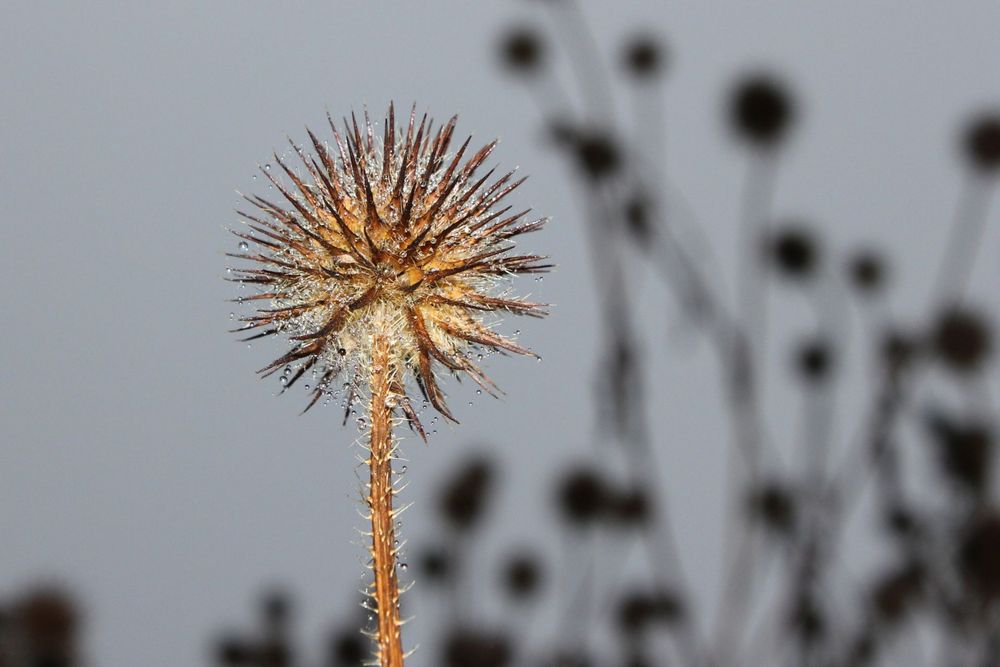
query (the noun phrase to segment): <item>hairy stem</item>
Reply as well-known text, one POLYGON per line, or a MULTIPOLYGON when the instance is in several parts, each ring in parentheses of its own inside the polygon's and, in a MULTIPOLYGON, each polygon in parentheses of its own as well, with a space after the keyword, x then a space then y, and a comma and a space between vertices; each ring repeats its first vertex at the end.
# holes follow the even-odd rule
POLYGON ((399 610, 399 590, 396 566, 396 546, 394 530, 392 471, 392 457, 394 449, 392 427, 390 345, 385 337, 375 336, 373 341, 370 418, 370 454, 368 462, 370 470, 369 492, 367 502, 370 510, 372 533, 372 559, 374 575, 374 597, 377 613, 377 655, 381 667, 403 667, 399 610))

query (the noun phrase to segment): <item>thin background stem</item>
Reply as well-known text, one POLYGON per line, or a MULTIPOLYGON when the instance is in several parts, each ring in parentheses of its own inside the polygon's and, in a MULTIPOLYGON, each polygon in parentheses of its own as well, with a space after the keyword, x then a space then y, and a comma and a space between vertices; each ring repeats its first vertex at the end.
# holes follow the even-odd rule
POLYGON ((975 179, 964 183, 948 238, 947 246, 942 258, 935 286, 938 303, 945 301, 959 301, 969 280, 985 226, 990 201, 991 189, 988 183, 975 179))

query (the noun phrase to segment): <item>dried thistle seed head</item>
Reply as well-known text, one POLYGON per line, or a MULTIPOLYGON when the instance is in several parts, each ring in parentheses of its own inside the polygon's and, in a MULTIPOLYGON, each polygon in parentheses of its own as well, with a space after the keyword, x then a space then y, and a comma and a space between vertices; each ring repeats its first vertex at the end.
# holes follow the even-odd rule
POLYGON ((660 39, 654 35, 646 34, 638 34, 630 39, 626 44, 622 56, 622 62, 629 74, 640 80, 649 79, 660 73, 664 63, 664 49, 660 39))
POLYGON ((760 148, 775 146, 783 139, 795 119, 796 111, 794 101, 783 83, 772 75, 764 73, 758 73, 738 83, 729 100, 729 113, 730 121, 737 135, 751 144, 760 148))
POLYGON ((545 53, 545 42, 543 37, 533 28, 529 26, 520 26, 511 29, 503 38, 500 47, 504 66, 512 73, 527 75, 538 73, 544 63, 545 53))
POLYGON ((1000 602, 1000 514, 994 509, 983 509, 980 516, 975 517, 963 531, 955 557, 957 569, 967 588, 967 594, 992 607, 1000 602))
POLYGON ((258 211, 238 212, 248 229, 235 231, 242 251, 231 256, 255 263, 254 267, 231 269, 232 279, 259 290, 236 301, 259 304, 257 311, 241 318, 250 340, 266 336, 286 337, 293 347, 259 372, 265 376, 283 371, 282 385, 310 384, 311 399, 306 409, 335 391, 331 384, 346 381, 349 395, 365 390, 361 380, 369 375, 374 337, 390 340, 394 404, 422 435, 422 430, 406 391, 410 379, 437 410, 454 421, 438 382, 438 370, 471 376, 487 393, 497 389, 476 362, 492 350, 531 355, 528 350, 492 329, 501 311, 543 317, 545 305, 510 295, 509 279, 515 275, 545 272, 550 268, 541 255, 513 254, 513 238, 540 228, 546 219, 527 220, 530 209, 517 212, 499 204, 525 179, 515 180, 513 171, 493 179, 494 169, 483 175, 477 173, 495 147, 495 140, 469 156, 470 137, 453 154, 449 152, 457 116, 434 132, 425 114, 418 124, 414 107, 405 126, 398 128, 391 104, 379 138, 365 112, 364 123, 344 121, 343 135, 330 120, 334 141, 331 148, 309 131, 312 152, 291 144, 301 164, 291 165, 275 153, 276 167, 261 170, 281 198, 277 201, 254 195, 245 197, 258 211))
POLYGON ((908 562, 884 574, 874 583, 870 592, 870 603, 878 619, 883 622, 891 624, 900 621, 906 613, 910 611, 923 593, 926 585, 926 573, 923 565, 918 562, 908 562))
POLYGON ((524 599, 530 597, 537 592, 544 581, 544 570, 541 563, 531 552, 525 551, 513 554, 503 567, 503 581, 508 593, 515 599, 524 599))
POLYGON ((965 130, 964 145, 967 158, 973 167, 985 175, 995 174, 1000 168, 1000 112, 983 113, 965 130))

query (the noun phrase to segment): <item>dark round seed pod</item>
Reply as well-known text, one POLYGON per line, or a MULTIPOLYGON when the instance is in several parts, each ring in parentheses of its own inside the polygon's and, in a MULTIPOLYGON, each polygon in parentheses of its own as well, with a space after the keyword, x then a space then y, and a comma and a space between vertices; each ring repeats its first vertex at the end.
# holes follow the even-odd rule
POLYGON ((562 515, 568 522, 579 525, 588 524, 601 517, 606 513, 609 505, 609 493, 602 479, 592 470, 585 468, 581 468, 570 471, 559 484, 557 499, 562 515))
POLYGON ((637 79, 648 79, 660 73, 664 66, 664 48, 658 39, 650 35, 637 35, 627 42, 624 49, 622 61, 626 71, 637 79))
POLYGON ((735 132, 752 145, 760 147, 770 147, 779 143, 784 137, 794 117, 794 106, 790 95, 783 85, 774 77, 764 74, 758 74, 739 82, 731 94, 729 102, 729 111, 730 121, 735 132))
POLYGON ((504 565, 503 578, 505 588, 512 597, 522 599, 529 597, 538 592, 543 580, 543 572, 540 562, 534 557, 527 553, 520 553, 515 555, 504 565))
POLYGON ((795 280, 801 280, 812 276, 818 267, 819 259, 819 253, 816 238, 805 228, 795 223, 777 231, 771 236, 769 250, 775 268, 785 277, 795 280))
POLYGON ((544 41, 542 37, 535 29, 525 26, 520 26, 511 29, 501 40, 500 53, 503 64, 509 71, 519 74, 532 74, 537 72, 542 66, 544 55, 544 41))
POLYGON ((992 351, 992 339, 990 327, 986 319, 976 311, 954 308, 944 312, 938 320, 932 338, 935 351, 942 362, 952 370, 961 373, 966 373, 978 370, 985 364, 992 351))
POLYGON ((970 124, 965 133, 964 140, 964 147, 967 160, 973 168, 985 174, 992 174, 997 172, 1000 167, 1000 113, 996 112, 982 115, 970 124))

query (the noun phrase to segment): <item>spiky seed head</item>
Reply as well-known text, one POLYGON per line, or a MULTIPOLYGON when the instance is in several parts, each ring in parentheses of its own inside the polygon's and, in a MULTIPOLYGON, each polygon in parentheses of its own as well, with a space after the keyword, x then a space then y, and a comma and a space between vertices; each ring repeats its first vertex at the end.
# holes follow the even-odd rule
POLYGON ((331 119, 332 147, 308 130, 311 151, 291 143, 298 160, 295 166, 275 154, 276 167, 260 169, 282 199, 244 196, 257 211, 237 211, 247 228, 235 231, 242 251, 231 256, 254 263, 252 267, 231 269, 231 279, 258 289, 236 301, 258 304, 256 311, 243 317, 238 332, 250 332, 248 340, 268 336, 286 337, 292 348, 258 372, 265 377, 283 370, 282 383, 289 388, 309 372, 311 397, 307 410, 331 390, 331 383, 346 380, 352 394, 363 390, 371 362, 371 343, 376 335, 389 338, 396 405, 422 436, 423 432, 406 390, 410 379, 441 414, 454 421, 438 382, 438 371, 470 376, 489 394, 497 389, 477 363, 484 352, 501 351, 529 355, 533 353, 492 329, 503 310, 517 315, 543 316, 545 305, 509 294, 511 276, 546 272, 550 267, 543 256, 513 253, 515 237, 539 229, 547 219, 527 220, 530 209, 516 212, 500 203, 525 180, 514 180, 514 170, 494 179, 494 169, 477 174, 497 144, 495 140, 469 156, 470 136, 453 154, 449 152, 457 116, 435 131, 425 114, 418 124, 414 107, 405 126, 398 128, 392 104, 378 138, 366 111, 361 125, 353 115, 341 134, 331 119))
POLYGON ((1000 169, 1000 114, 995 111, 980 116, 967 128, 964 138, 964 146, 967 157, 973 167, 985 175, 996 174, 1000 169))
POLYGON ((757 73, 738 83, 729 100, 729 115, 732 126, 739 137, 760 148, 776 146, 785 136, 796 115, 794 101, 783 83, 772 75, 765 73, 757 73))

